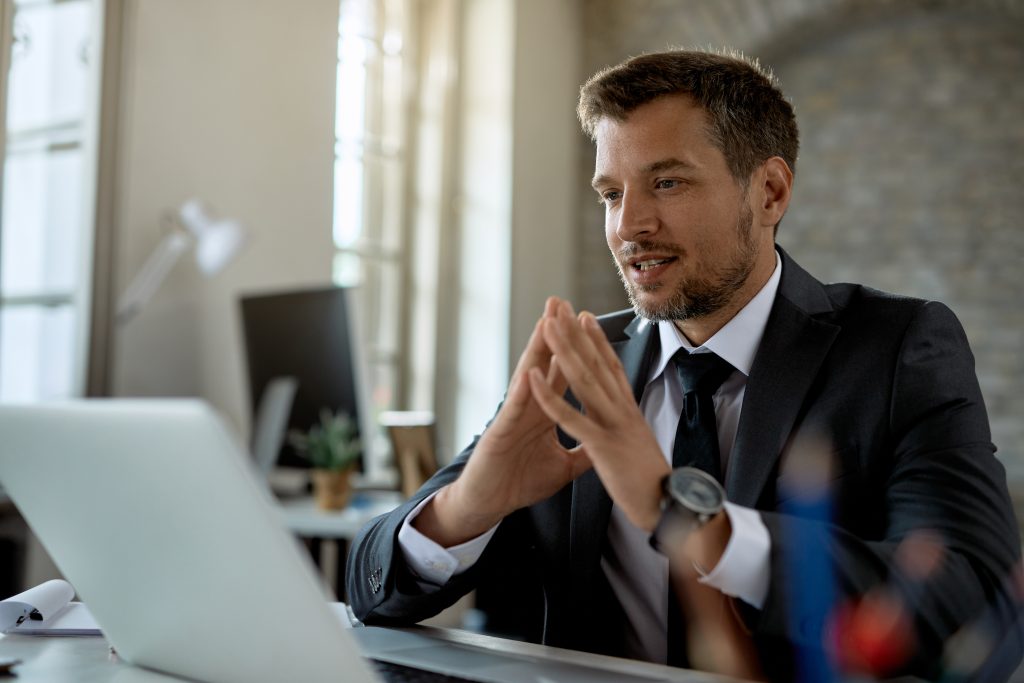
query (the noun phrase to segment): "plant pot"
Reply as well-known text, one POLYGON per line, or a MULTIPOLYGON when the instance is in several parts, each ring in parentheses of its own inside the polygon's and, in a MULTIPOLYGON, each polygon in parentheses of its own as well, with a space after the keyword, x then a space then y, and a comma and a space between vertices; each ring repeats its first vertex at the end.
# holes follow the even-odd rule
POLYGON ((319 509, 331 511, 346 508, 352 496, 352 490, 350 480, 351 470, 337 470, 313 469, 312 476, 314 497, 316 505, 319 509))

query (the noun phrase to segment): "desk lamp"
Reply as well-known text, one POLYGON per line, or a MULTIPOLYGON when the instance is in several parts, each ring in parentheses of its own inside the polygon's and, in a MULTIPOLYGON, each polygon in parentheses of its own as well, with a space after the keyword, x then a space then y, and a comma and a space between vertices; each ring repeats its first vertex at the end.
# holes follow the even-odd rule
POLYGON ((198 199, 189 199, 180 206, 176 212, 168 212, 163 219, 168 227, 167 233, 119 298, 117 305, 116 317, 118 324, 124 324, 138 313, 152 297, 181 256, 190 249, 194 247, 197 266, 204 276, 211 277, 225 268, 235 257, 247 240, 246 229, 236 220, 213 218, 198 199))

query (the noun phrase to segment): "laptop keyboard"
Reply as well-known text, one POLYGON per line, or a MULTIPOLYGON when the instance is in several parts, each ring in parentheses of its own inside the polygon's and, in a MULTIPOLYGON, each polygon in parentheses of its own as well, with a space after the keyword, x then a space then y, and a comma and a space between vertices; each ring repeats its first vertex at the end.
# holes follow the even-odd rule
POLYGON ((388 683, 477 683, 469 679, 438 673, 384 661, 376 660, 370 660, 384 681, 388 683))

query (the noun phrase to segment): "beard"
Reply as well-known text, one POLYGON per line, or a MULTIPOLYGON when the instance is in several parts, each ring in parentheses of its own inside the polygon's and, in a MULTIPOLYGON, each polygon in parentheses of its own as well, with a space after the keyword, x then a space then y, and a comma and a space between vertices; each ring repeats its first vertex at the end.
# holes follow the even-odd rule
POLYGON ((684 278, 679 282, 674 292, 665 300, 656 304, 645 303, 640 295, 646 292, 656 292, 666 287, 662 284, 642 286, 633 284, 624 271, 623 264, 632 254, 649 251, 674 255, 681 259, 685 256, 675 246, 649 241, 632 242, 628 249, 622 249, 616 262, 618 272, 632 306, 637 314, 651 321, 680 321, 700 318, 716 312, 728 304, 739 289, 743 286, 753 269, 757 253, 757 247, 753 234, 753 213, 744 200, 736 226, 737 248, 726 263, 718 265, 710 275, 684 278))

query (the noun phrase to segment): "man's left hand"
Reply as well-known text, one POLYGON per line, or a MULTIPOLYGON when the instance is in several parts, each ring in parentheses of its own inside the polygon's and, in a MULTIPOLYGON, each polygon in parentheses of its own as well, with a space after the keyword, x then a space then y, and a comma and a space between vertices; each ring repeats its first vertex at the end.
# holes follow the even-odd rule
POLYGON ((661 481, 670 469, 658 443, 634 398, 632 389, 619 360, 594 316, 588 312, 576 316, 568 302, 558 300, 554 316, 544 319, 542 330, 545 342, 554 354, 554 360, 584 410, 581 414, 555 391, 543 373, 538 370, 529 373, 531 390, 538 404, 547 416, 578 441, 611 497, 634 525, 650 533, 660 517, 661 481))

